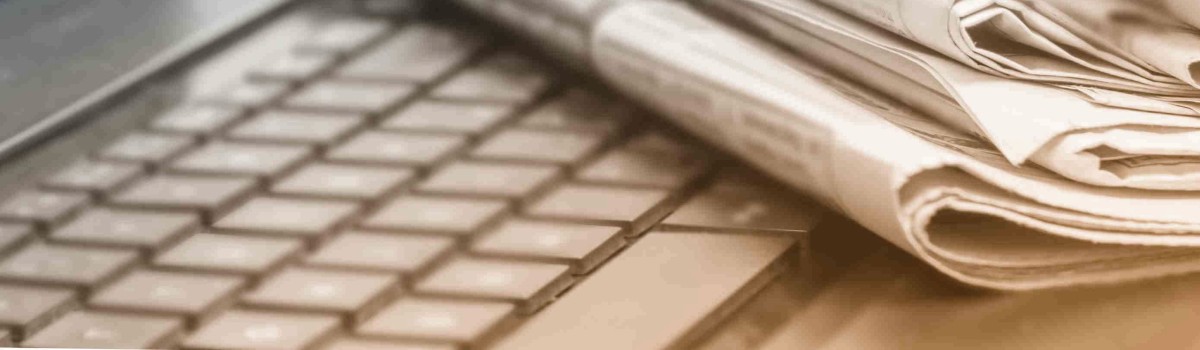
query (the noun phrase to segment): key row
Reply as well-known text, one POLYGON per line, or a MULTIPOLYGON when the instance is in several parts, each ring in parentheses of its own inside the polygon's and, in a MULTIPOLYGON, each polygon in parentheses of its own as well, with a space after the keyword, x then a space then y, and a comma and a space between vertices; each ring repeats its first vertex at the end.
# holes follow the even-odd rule
MULTIPOLYGON (((182 157, 174 165, 180 172, 161 173, 135 181, 124 178, 110 181, 97 177, 91 178, 99 183, 131 182, 108 196, 107 201, 126 207, 152 209, 200 210, 216 218, 255 191, 259 184, 247 177, 211 177, 204 174, 283 177, 270 187, 275 193, 343 199, 373 199, 396 191, 413 179, 414 171, 406 167, 393 169, 335 163, 312 163, 302 167, 308 153, 303 149, 280 145, 248 144, 218 142, 209 144, 182 157)), ((501 134, 477 148, 477 153, 498 156, 494 161, 458 161, 443 167, 415 186, 419 193, 476 196, 515 200, 543 197, 539 202, 553 202, 564 196, 566 204, 548 204, 567 207, 545 209, 552 216, 607 220, 630 220, 635 218, 618 213, 610 216, 583 213, 576 215, 569 213, 571 201, 591 201, 636 196, 637 190, 618 188, 616 196, 602 195, 587 199, 592 191, 576 186, 558 189, 554 194, 542 195, 564 176, 553 164, 502 162, 505 146, 497 146, 518 133, 531 133, 535 130, 515 130, 501 134)), ((710 164, 702 158, 640 151, 632 142, 602 155, 577 173, 578 179, 591 183, 673 189, 695 181, 710 164), (655 167, 654 163, 679 166, 655 167)), ((0 218, 57 225, 73 216, 92 201, 89 196, 48 185, 52 190, 22 192, 0 205, 0 218)), ((113 171, 109 164, 90 160, 85 164, 76 164, 48 181, 52 184, 60 184, 64 178, 76 173, 127 174, 131 172, 113 171), (99 170, 83 171, 86 166, 97 166, 99 170)), ((394 218, 387 215, 371 221, 373 226, 405 226, 410 219, 401 214, 394 218)), ((572 149, 567 142, 538 148, 559 151, 572 149)), ((525 141, 512 141, 511 158, 530 149, 515 147, 525 141)), ((421 217, 436 216, 440 202, 427 202, 421 207, 431 207, 432 213, 421 217)), ((628 207, 630 211, 644 210, 645 205, 628 207)), ((654 197, 631 200, 655 202, 654 197)), ((459 224, 474 229, 474 222, 459 224)), ((577 158, 584 152, 570 151, 577 158)), ((543 210, 534 205, 534 215, 543 210)), ((364 151, 380 148, 362 146, 364 151)), ((473 201, 463 207, 474 207, 473 201)), ((414 140, 397 136, 398 140, 414 140)))
MULTIPOLYGON (((601 186, 577 183, 563 183, 526 207, 525 215, 550 219, 563 219, 621 226, 632 232, 641 232, 664 215, 670 196, 666 190, 601 186)), ((192 213, 138 211, 102 207, 90 210, 49 234, 52 241, 107 247, 138 248, 149 254, 172 244, 196 229, 201 220, 192 213)), ((404 195, 385 204, 362 220, 361 227, 388 231, 436 233, 460 236, 471 235, 493 226, 509 209, 508 203, 498 199, 441 197, 417 195, 404 195)), ((255 197, 224 214, 212 225, 217 229, 229 232, 244 232, 304 238, 324 236, 346 226, 362 209, 354 202, 328 200, 255 197)), ((0 263, 0 278, 85 288, 96 286, 131 265, 136 254, 130 251, 39 244, 28 247, 0 263)), ((171 267, 260 274, 281 264, 285 257, 297 254, 303 242, 277 239, 201 234, 189 237, 165 252, 154 255, 156 264, 171 267)), ((112 197, 115 203, 135 207, 223 209, 249 193, 253 185, 248 179, 157 176, 112 197)), ((34 204, 65 201, 48 191, 45 200, 33 200, 34 204)))
MULTIPOLYGON (((186 105, 167 112, 150 124, 155 133, 139 132, 128 135, 99 152, 100 158, 158 164, 174 158, 192 147, 197 141, 192 135, 210 135, 228 129, 227 136, 235 140, 288 142, 326 145, 336 143, 365 124, 360 115, 331 112, 307 112, 287 110, 268 110, 240 123, 242 113, 233 108, 215 105, 186 105)), ((479 135, 494 128, 513 112, 512 105, 481 102, 457 101, 421 100, 410 105, 380 123, 379 127, 384 130, 479 135)), ((534 110, 521 120, 520 126, 533 129, 590 132, 600 135, 615 135, 627 124, 632 113, 626 104, 598 97, 595 93, 574 89, 534 110)), ((511 139, 529 138, 533 141, 550 142, 535 133, 531 136, 506 136, 511 139)), ((536 157, 555 159, 571 158, 569 155, 536 157)), ((500 148, 512 142, 496 141, 500 148)), ((585 140, 578 143, 585 148, 591 143, 585 140)), ((112 169, 122 173, 130 171, 125 169, 112 169)), ((117 173, 106 177, 120 178, 117 173)), ((67 178, 63 183, 70 184, 71 179, 67 178)))
MULTIPOLYGON (((141 208, 201 210, 216 216, 254 190, 257 185, 250 179, 236 176, 278 178, 272 187, 277 193, 359 199, 369 199, 392 193, 415 175, 408 166, 392 169, 342 163, 309 163, 311 151, 301 146, 213 142, 185 154, 170 165, 173 171, 147 177, 139 170, 126 164, 91 161, 77 163, 47 181, 48 191, 23 192, 0 205, 0 218, 51 224, 62 222, 92 201, 89 196, 73 192, 68 189, 93 190, 103 194, 115 190, 108 199, 115 203, 141 208), (232 175, 236 177, 210 177, 202 175, 232 175)), ((518 199, 535 197, 563 176, 554 165, 571 164, 597 151, 601 141, 597 138, 581 138, 552 131, 513 129, 496 134, 473 151, 475 161, 458 161, 443 167, 415 188, 419 191, 435 194, 466 195, 518 199)), ((684 155, 666 155, 636 150, 631 144, 602 155, 578 172, 578 179, 596 183, 655 187, 673 189, 694 181, 710 165, 706 159, 684 155)), ((392 161, 405 165, 435 161, 446 156, 450 149, 461 147, 461 141, 449 136, 392 134, 373 132, 354 138, 330 152, 331 160, 392 161)))
MULTIPOLYGON (((202 347, 211 342, 237 348, 260 348, 255 343, 277 345, 306 340, 269 336, 260 339, 244 334, 244 327, 298 327, 308 330, 302 317, 296 318, 295 311, 308 311, 332 327, 342 323, 356 324, 361 334, 458 342, 476 342, 479 332, 457 326, 463 322, 480 322, 479 317, 490 318, 504 316, 517 311, 519 305, 526 311, 539 307, 570 285, 571 278, 563 265, 468 258, 454 261, 417 285, 414 292, 485 299, 494 301, 437 300, 418 296, 403 296, 395 275, 388 274, 293 268, 281 271, 240 296, 240 304, 258 311, 248 312, 225 307, 235 302, 232 296, 244 287, 243 280, 226 275, 150 271, 134 271, 89 299, 90 311, 71 312, 62 318, 56 315, 79 308, 68 290, 0 285, 0 305, 6 312, 0 319, 0 325, 17 327, 27 346, 164 346, 177 336, 181 326, 192 325, 200 328, 184 345, 202 347), (127 332, 138 329, 153 336, 146 338, 129 338, 127 332), (424 319, 435 316, 450 324, 430 324, 424 319), (130 311, 158 317, 128 316, 130 311), (479 305, 491 305, 483 310, 471 308, 479 305), (47 326, 48 319, 58 319, 47 326)), ((469 327, 487 328, 491 321, 469 327)), ((305 332, 306 336, 321 332, 305 332)))
MULTIPOLYGON (((87 212, 50 234, 50 240, 98 246, 94 249, 33 243, 0 263, 0 275, 8 279, 84 287, 98 285, 132 263, 137 255, 129 251, 98 247, 110 246, 154 249, 169 245, 197 227, 199 219, 190 214, 99 208, 87 212)), ((672 226, 756 227, 804 227, 812 221, 811 215, 787 214, 808 212, 806 203, 769 202, 770 192, 742 190, 745 186, 722 185, 728 183, 744 183, 744 179, 730 178, 721 181, 679 209, 665 224, 672 226), (723 202, 743 207, 712 207, 723 202)), ((655 209, 667 199, 666 192, 643 189, 601 187, 593 185, 565 184, 533 204, 526 210, 531 217, 593 221, 636 230, 639 220, 654 222, 655 209)), ((507 206, 501 201, 481 199, 404 196, 392 201, 364 221, 365 228, 460 235, 482 231, 498 219, 507 206)), ((156 262, 169 266, 205 270, 259 273, 270 270, 301 249, 299 242, 281 239, 203 234, 192 236, 156 257, 156 262)), ((274 232, 299 237, 330 232, 359 209, 356 204, 345 202, 256 198, 219 220, 214 227, 235 231, 274 232)), ((537 223, 511 219, 477 240, 474 248, 483 253, 577 259, 582 265, 574 268, 587 270, 586 255, 599 251, 612 250, 611 233, 574 243, 561 234, 571 226, 560 224, 551 225, 559 234, 537 223), (573 252, 537 252, 537 247, 566 247, 580 243, 585 249, 573 252)), ((346 266, 390 266, 384 262, 363 263, 364 256, 352 256, 354 246, 373 245, 370 234, 349 236, 314 254, 314 260, 346 266)), ((31 235, 29 226, 7 225, 2 232, 4 250, 9 250, 31 235)), ((418 264, 390 264, 411 270, 418 264)), ((405 250, 428 251, 399 243, 405 250)), ((442 250, 451 243, 440 243, 442 250)))
MULTIPOLYGON (((514 221, 505 224, 478 242, 474 249, 486 255, 507 256, 518 254, 540 255, 556 262, 576 262, 571 265, 505 263, 497 260, 487 261, 456 260, 440 269, 418 285, 418 289, 437 294, 493 297, 527 302, 532 310, 569 284, 563 280, 569 271, 585 271, 620 247, 619 228, 601 229, 595 226, 514 221), (539 279, 536 283, 513 278, 526 275, 531 266, 535 267, 531 273, 539 279), (554 267, 542 273, 536 266, 554 267), (465 285, 461 281, 475 281, 465 285)), ((294 240, 262 237, 196 234, 153 258, 156 266, 199 272, 261 275, 279 268, 297 257, 302 244, 294 240)), ((0 276, 7 280, 22 281, 90 289, 101 286, 132 265, 136 257, 131 251, 102 248, 71 247, 37 243, 29 245, 0 264, 0 276)), ((364 267, 413 271, 444 255, 453 243, 448 239, 409 237, 383 233, 351 233, 339 237, 308 258, 313 265, 364 267), (376 249, 362 249, 365 245, 376 249)), ((106 210, 84 215, 54 234, 73 240, 86 239, 91 234, 72 228, 78 225, 110 227, 113 232, 130 231, 137 227, 156 230, 160 235, 146 235, 124 243, 148 244, 174 236, 197 221, 196 217, 179 214, 148 216, 106 210)), ((263 210, 264 206, 288 206, 288 202, 252 201, 243 207, 252 209, 244 216, 231 214, 217 223, 217 227, 249 227, 244 220, 262 217, 252 212, 284 212, 288 210, 263 210)), ((408 213, 403 207, 413 203, 413 198, 402 198, 393 203, 395 212, 408 213)), ((118 245, 120 234, 91 236, 118 245)), ((413 217, 417 223, 428 223, 429 217, 413 217)), ((316 231, 329 226, 327 221, 312 227, 316 231)), ((181 286, 160 293, 168 297, 181 286)), ((398 220, 392 225, 410 225, 414 223, 398 220)), ((111 288, 117 288, 131 282, 122 281, 111 288)), ((293 224, 296 220, 271 221, 293 224)), ((137 281, 140 275, 133 274, 128 277, 137 281)), ((134 305, 142 297, 127 302, 134 305)), ((323 208, 322 213, 333 211, 323 208)))
MULTIPOLYGON (((498 261, 505 264, 496 264, 492 261, 484 259, 469 259, 465 260, 452 260, 451 264, 444 265, 444 270, 439 270, 433 273, 416 286, 416 290, 430 292, 437 295, 458 295, 476 298, 494 298, 494 300, 525 300, 535 308, 541 296, 552 295, 565 285, 560 278, 564 277, 562 267, 546 272, 536 273, 537 269, 527 270, 529 268, 508 266, 508 272, 497 272, 506 270, 495 266, 514 265, 509 261, 498 261), (518 282, 509 288, 502 288, 505 283, 518 282), (528 283, 529 278, 539 279, 539 283, 528 283)), ((176 288, 144 288, 144 286, 125 287, 126 291, 135 290, 150 291, 159 297, 171 296, 180 290, 197 290, 186 286, 176 286, 176 288)), ((192 250, 195 252, 221 252, 219 257, 254 257, 254 255, 270 255, 272 254, 238 253, 238 249, 229 250, 217 246, 192 250)), ((337 286, 319 284, 310 288, 315 295, 336 295, 337 286)), ((263 291, 255 294, 259 299, 258 304, 271 304, 272 302, 286 306, 287 301, 272 301, 271 292, 263 291)), ((554 223, 523 222, 508 223, 504 227, 524 227, 523 231, 533 231, 527 228, 540 224, 551 225, 554 223)), ((727 180, 718 182, 718 186, 712 187, 715 194, 731 191, 730 187, 720 185, 726 182, 741 183, 745 182, 727 180)), ((207 300, 214 302, 222 300, 221 294, 226 291, 217 290, 210 298, 186 297, 190 300, 207 300)), ((104 258, 102 254, 85 260, 91 262, 99 261, 101 265, 113 266, 103 261, 112 261, 113 257, 104 258)), ((481 240, 476 242, 475 249, 492 249, 480 247, 490 247, 496 245, 492 240, 481 240)), ((112 284, 114 289, 126 283, 137 283, 139 273, 130 273, 127 278, 135 281, 112 284)), ((489 236, 515 235, 504 233, 515 229, 504 228, 494 231, 489 236)), ((559 239, 539 239, 544 245, 551 246, 559 239)), ((53 262, 48 266, 75 266, 68 262, 53 262)), ((611 230, 609 235, 596 235, 594 241, 600 241, 599 246, 606 240, 601 237, 613 235, 611 230)), ((161 277, 147 278, 142 277, 142 284, 152 280, 165 280, 161 277)), ((225 290, 233 289, 234 282, 219 287, 225 290)), ((343 252, 362 252, 357 249, 341 248, 343 252)), ((347 315, 348 319, 363 320, 362 316, 347 315)), ((390 252, 409 252, 414 250, 405 248, 390 252)), ((686 222, 693 215, 683 215, 681 221, 686 222)), ((277 285, 275 290, 299 290, 295 288, 281 288, 277 285)), ((521 302, 511 307, 515 310, 522 308, 521 302)), ((564 231, 563 227, 554 228, 557 234, 564 231)), ((384 237, 394 237, 394 234, 375 234, 384 237)), ((280 294, 280 298, 297 297, 294 295, 286 295, 280 294)), ((449 247, 450 242, 443 242, 442 248, 449 247)), ((131 292, 115 292, 119 295, 127 295, 131 292)), ((97 294, 96 299, 100 300, 104 294, 97 294)), ((521 235, 518 239, 527 239, 527 235, 521 235)), ((300 278, 295 280, 309 280, 314 278, 300 278)), ((528 246, 518 242, 517 247, 528 246)), ((78 253, 70 253, 74 257, 78 257, 78 253)), ((26 301, 18 304, 34 304, 26 301)), ((667 218, 668 223, 677 222, 667 218)), ((359 301, 365 300, 360 295, 359 301)), ((696 203, 704 203, 702 199, 696 203)), ((367 290, 365 287, 358 290, 367 290)))
MULTIPOLYGON (((500 300, 466 299, 404 295, 382 304, 396 278, 385 275, 343 274, 325 271, 296 269, 286 271, 244 296, 248 306, 230 309, 216 314, 188 337, 178 340, 184 321, 177 317, 138 315, 100 310, 70 312, 23 342, 26 346, 157 347, 179 343, 188 348, 226 348, 237 349, 270 348, 299 349, 326 342, 331 347, 374 344, 398 346, 411 340, 416 347, 430 341, 457 344, 475 344, 487 341, 507 323, 516 319, 521 306, 500 300), (351 330, 359 339, 347 338, 333 340, 338 328, 347 321, 355 325, 351 330), (278 306, 323 312, 302 314, 272 310, 278 306), (374 315, 364 316, 361 310, 370 310, 374 315)), ((782 236, 678 234, 655 233, 651 241, 634 255, 622 257, 619 266, 587 285, 586 290, 570 296, 574 302, 550 315, 536 319, 535 328, 547 328, 582 309, 595 308, 594 302, 612 293, 637 294, 622 276, 661 277, 657 274, 637 274, 648 265, 678 270, 690 270, 662 263, 663 251, 691 251, 700 240, 708 250, 729 244, 741 245, 756 257, 751 261, 710 262, 709 269, 730 270, 730 278, 748 278, 765 269, 788 249, 790 239, 782 236)), ((458 263, 441 278, 435 278, 417 290, 462 287, 464 276, 486 284, 533 279, 542 281, 560 276, 560 270, 536 268, 530 263, 507 263, 527 265, 520 276, 501 277, 477 260, 458 263)), ((206 288, 228 290, 236 282, 191 284, 175 276, 176 287, 142 286, 129 290, 146 293, 145 298, 160 299, 170 296, 208 301, 215 298, 197 298, 193 294, 206 288)), ((529 338, 537 331, 526 331, 509 340, 508 346, 533 342, 566 344, 572 336, 564 335, 553 339, 529 338)), ((701 314, 662 314, 663 327, 685 326, 701 314)), ((733 290, 710 290, 700 298, 705 306, 714 306, 723 298, 733 294, 733 290)), ((688 301, 674 301, 680 293, 661 293, 657 296, 667 309, 689 306, 688 301)), ((25 293, 43 298, 46 305, 70 305, 49 293, 25 293)), ((541 290, 509 288, 500 291, 524 297, 541 290)), ((692 274, 675 277, 685 285, 694 284, 701 275, 692 274)), ((170 276, 141 276, 144 282, 160 283, 170 276)), ((609 310, 607 314, 625 318, 629 310, 609 310)), ((628 339, 635 334, 623 331, 613 335, 628 339)), ((657 288, 664 284, 647 278, 644 282, 657 288)), ((551 282, 543 291, 561 285, 551 282)), ((641 341, 660 342, 664 339, 648 339, 641 341)), ((723 286, 737 286, 737 283, 722 283, 723 286)), ((31 301, 19 305, 35 305, 31 301)))
MULTIPOLYGON (((134 133, 114 143, 98 153, 104 159, 141 162, 152 164, 176 158, 168 167, 175 171, 208 174, 227 174, 269 177, 278 176, 310 158, 311 150, 298 146, 241 143, 223 141, 210 143, 190 150, 196 141, 190 136, 147 133, 134 133)), ((402 134, 363 132, 328 152, 328 158, 334 161, 376 164, 425 165, 440 161, 462 147, 463 139, 448 135, 402 134)), ((533 130, 512 130, 494 136, 471 153, 474 158, 569 164, 583 159, 598 148, 602 139, 592 134, 563 134, 533 130)), ((357 128, 356 117, 318 115, 296 112, 268 112, 231 131, 234 139, 243 138, 253 141, 281 141, 332 142, 346 137, 349 130, 357 128)), ((64 170, 44 183, 51 188, 92 191, 101 194, 124 187, 143 174, 143 170, 131 164, 94 161, 81 161, 64 170)), ((400 120, 419 120, 409 125, 421 125, 419 114, 404 113, 400 120)), ((531 119, 528 126, 546 127, 546 119, 531 119)), ((620 164, 605 161, 600 167, 609 168, 620 164)), ((200 111, 197 116, 213 116, 221 114, 200 111)), ((568 93, 562 100, 570 100, 579 93, 568 93)), ((173 113, 167 115, 165 121, 180 118, 173 113)), ((42 205, 55 204, 53 199, 44 199, 42 205)), ((601 178, 612 171, 600 171, 596 177, 601 178)), ((498 114, 487 112, 487 118, 496 119, 498 114)), ((545 108, 559 109, 554 102, 545 108)), ((555 115, 535 112, 532 116, 555 115)))
MULTIPOLYGON (((51 233, 50 238, 66 242, 152 249, 169 244, 198 225, 199 218, 187 213, 148 212, 122 209, 98 208, 88 211, 51 233)), ((492 220, 504 210, 502 203, 479 199, 428 197, 404 197, 390 203, 378 214, 367 220, 367 227, 456 233, 473 232, 492 220), (445 223, 439 221, 451 212, 459 213, 445 223)), ((114 197, 114 202, 136 207, 202 209, 215 210, 229 207, 253 189, 253 183, 243 179, 160 176, 151 178, 139 185, 114 197)), ((290 200, 263 198, 243 206, 238 213, 217 224, 218 228, 259 231, 286 231, 303 235, 327 232, 354 212, 356 206, 350 203, 315 200, 290 200), (291 227, 268 227, 270 221, 289 213, 291 227)), ((556 190, 529 206, 531 216, 631 222, 636 220, 635 213, 642 213, 661 200, 642 190, 622 189, 612 190, 586 185, 567 185, 556 190), (586 209, 604 203, 621 204, 601 207, 629 208, 626 214, 586 209)), ((498 165, 463 163, 448 166, 417 187, 432 193, 473 193, 507 198, 539 191, 556 172, 548 168, 519 166, 503 169, 498 165), (470 173, 485 175, 471 178, 470 173)), ((740 226, 737 222, 761 221, 757 217, 778 217, 779 226, 802 226, 803 216, 771 215, 770 208, 784 205, 767 203, 770 191, 739 192, 735 186, 714 186, 715 191, 731 194, 696 201, 696 205, 724 206, 705 209, 689 205, 667 223, 697 226, 740 226)), ((338 168, 315 165, 296 174, 294 179, 276 185, 286 193, 303 193, 305 178, 333 181, 345 186, 321 186, 316 180, 308 187, 332 189, 345 188, 347 197, 359 193, 382 193, 409 177, 407 173, 375 169, 371 172, 337 175, 338 168), (370 184, 373 188, 358 187, 353 184, 370 184)), ((55 221, 75 211, 88 200, 64 192, 25 193, 0 210, 13 217, 55 221)), ((0 250, 8 250, 27 235, 28 226, 9 225, 11 233, 0 232, 0 250)))
MULTIPOLYGON (((237 118, 235 111, 244 108, 260 108, 277 105, 291 109, 378 115, 413 97, 419 85, 429 80, 408 81, 398 80, 354 79, 356 74, 343 75, 336 72, 327 79, 308 81, 292 92, 293 83, 272 80, 254 79, 254 72, 245 80, 226 88, 219 95, 196 98, 201 102, 230 106, 222 110, 216 109, 200 121, 184 120, 186 116, 157 121, 152 127, 187 132, 213 132, 237 118)), ((500 52, 458 72, 429 92, 429 96, 435 99, 510 104, 522 104, 532 101, 551 85, 550 78, 533 63, 515 52, 500 52)), ((459 63, 439 56, 438 61, 455 66, 459 63)), ((349 69, 366 68, 352 61, 344 68, 349 69)), ((444 75, 446 71, 430 71, 430 74, 444 75)), ((288 58, 294 62, 301 59, 288 58)))

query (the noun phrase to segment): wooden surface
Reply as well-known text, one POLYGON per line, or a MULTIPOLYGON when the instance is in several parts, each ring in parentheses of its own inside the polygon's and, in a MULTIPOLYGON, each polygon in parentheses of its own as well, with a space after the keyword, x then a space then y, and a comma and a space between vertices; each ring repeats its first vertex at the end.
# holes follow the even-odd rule
POLYGON ((915 258, 881 241, 860 244, 858 253, 868 254, 821 288, 811 300, 761 344, 765 350, 800 349, 1200 349, 1200 274, 1123 284, 1020 293, 1001 293, 964 287, 933 271, 915 258))

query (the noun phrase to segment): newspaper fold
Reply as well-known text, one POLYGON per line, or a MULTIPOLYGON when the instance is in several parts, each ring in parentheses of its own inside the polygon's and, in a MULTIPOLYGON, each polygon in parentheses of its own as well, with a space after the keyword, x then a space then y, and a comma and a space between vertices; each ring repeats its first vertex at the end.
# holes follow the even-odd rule
MULTIPOLYGON (((1011 164, 1034 163, 1073 180, 1096 185, 1168 190, 1200 190, 1200 118, 1103 106, 1091 103, 1074 92, 1034 82, 1009 79, 979 72, 879 28, 808 0, 746 0, 747 6, 758 8, 762 15, 788 22, 790 26, 762 25, 767 34, 805 55, 923 111, 964 132, 978 135, 994 144, 1011 164)), ((1116 92, 1097 91, 1094 98, 1106 98, 1116 92)))
POLYGON ((1023 0, 1036 4, 1044 3, 1045 12, 1061 11, 1067 18, 1080 24, 1083 30, 1093 33, 1100 39, 1115 47, 1126 55, 1142 60, 1145 64, 1189 84, 1194 87, 1200 87, 1200 31, 1178 20, 1163 8, 1151 6, 1140 0, 1023 0))
POLYGON ((1200 2, 1193 0, 1156 0, 1160 3, 1160 7, 1180 20, 1196 28, 1200 29, 1200 2))
POLYGON ((971 67, 1005 77, 1073 86, 1078 85, 1148 94, 1198 96, 1194 76, 1180 70, 1190 60, 1186 50, 1162 45, 1163 37, 1152 33, 1149 29, 1167 22, 1176 22, 1133 0, 1106 0, 1088 1, 1066 0, 818 0, 925 45, 971 67), (1124 41, 1130 38, 1153 40, 1145 43, 1124 41), (1130 21, 1113 22, 1109 16, 1126 18, 1130 21), (1130 6, 1142 7, 1144 11, 1128 12, 1130 6), (1069 6, 1070 11, 1063 11, 1060 6, 1069 6))
MULTIPOLYGON (((684 4, 651 1, 630 3, 606 12, 592 31, 591 57, 600 75, 688 129, 737 154, 775 176, 833 206, 952 277, 969 284, 991 288, 1020 290, 1088 283, 1112 282, 1200 270, 1200 211, 1200 197, 1186 193, 1096 187, 1074 183, 1037 168, 1012 166, 989 143, 955 130, 863 86, 847 81, 703 16, 684 4)), ((738 14, 760 16, 757 9, 732 1, 727 4, 749 11, 738 14)))
MULTIPOLYGON (((687 129, 740 156, 778 178, 834 207, 950 276, 965 283, 989 288, 1020 290, 1138 279, 1200 271, 1200 198, 1189 193, 1096 187, 1069 181, 1039 167, 1016 167, 989 142, 944 124, 871 89, 838 76, 700 14, 686 5, 671 2, 622 0, 590 8, 591 24, 576 24, 587 35, 586 56, 563 54, 562 58, 590 61, 599 75, 687 129)), ((775 35, 809 36, 790 14, 739 0, 714 0, 717 5, 775 35)), ((496 2, 459 0, 492 17, 496 2)), ((534 37, 544 36, 514 17, 503 21, 534 37)), ((1119 152, 1097 152, 1107 159, 1127 159, 1119 152)), ((941 105, 951 109, 957 105, 947 98, 941 105)), ((939 85, 910 84, 911 90, 939 85)), ((546 41, 553 51, 561 45, 546 41)))

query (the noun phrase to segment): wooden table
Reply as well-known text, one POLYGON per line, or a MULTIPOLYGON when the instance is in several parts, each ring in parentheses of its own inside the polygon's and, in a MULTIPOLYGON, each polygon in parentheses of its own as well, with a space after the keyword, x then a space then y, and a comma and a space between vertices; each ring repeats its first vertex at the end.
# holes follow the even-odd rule
POLYGON ((1200 274, 1123 284, 1019 293, 1002 293, 968 288, 949 280, 905 252, 878 240, 874 242, 861 242, 854 253, 867 255, 849 266, 834 280, 824 284, 812 299, 762 343, 762 349, 772 350, 795 349, 1200 349, 1200 274))

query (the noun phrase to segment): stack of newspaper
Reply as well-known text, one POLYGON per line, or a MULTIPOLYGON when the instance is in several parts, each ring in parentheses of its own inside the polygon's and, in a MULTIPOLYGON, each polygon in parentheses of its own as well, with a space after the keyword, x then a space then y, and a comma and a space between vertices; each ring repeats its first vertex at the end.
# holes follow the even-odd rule
POLYGON ((672 120, 842 212, 950 276, 971 285, 1014 290, 1121 281, 1200 271, 1200 192, 1200 147, 1200 32, 1196 0, 708 0, 698 3, 658 0, 460 0, 464 4, 538 39, 564 60, 589 69, 672 120))

